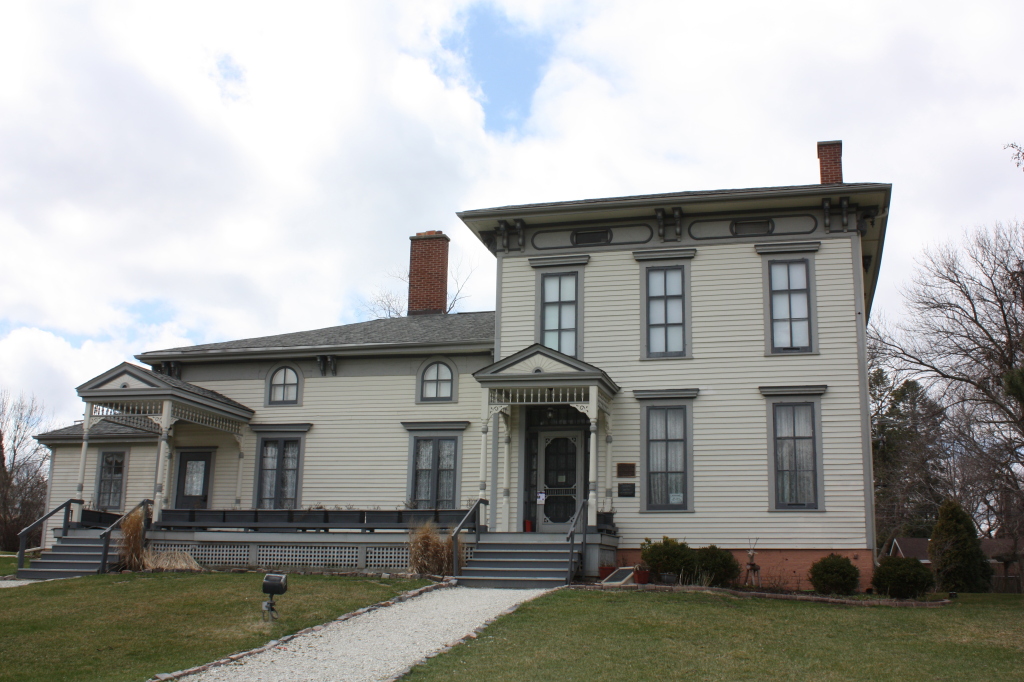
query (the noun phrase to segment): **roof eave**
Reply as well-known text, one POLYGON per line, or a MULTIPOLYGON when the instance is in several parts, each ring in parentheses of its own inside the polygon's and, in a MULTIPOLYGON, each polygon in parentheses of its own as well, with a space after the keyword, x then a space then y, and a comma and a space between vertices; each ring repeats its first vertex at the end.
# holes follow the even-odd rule
POLYGON ((406 344, 384 343, 316 346, 284 346, 264 348, 236 348, 192 350, 187 349, 145 352, 134 357, 140 361, 151 365, 164 361, 180 360, 186 358, 191 361, 204 362, 228 359, 268 359, 293 358, 297 355, 330 355, 345 356, 382 355, 405 355, 419 353, 484 353, 493 351, 494 345, 493 339, 480 339, 463 342, 426 343, 410 343, 406 344))
POLYGON ((79 389, 78 394, 84 401, 101 403, 138 400, 142 399, 155 401, 168 399, 184 403, 191 403, 205 410, 233 419, 237 419, 248 422, 256 411, 246 407, 229 405, 209 397, 176 388, 155 387, 143 389, 138 388, 116 389, 79 389))

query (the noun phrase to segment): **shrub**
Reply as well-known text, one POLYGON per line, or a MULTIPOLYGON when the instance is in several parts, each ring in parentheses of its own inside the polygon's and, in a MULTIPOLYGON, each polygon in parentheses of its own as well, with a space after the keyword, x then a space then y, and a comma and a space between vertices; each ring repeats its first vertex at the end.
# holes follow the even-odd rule
POLYGON ((428 522, 423 525, 414 529, 410 536, 409 545, 410 566, 414 572, 433 575, 452 575, 452 541, 450 536, 441 537, 433 523, 428 522))
POLYGON ((955 500, 947 500, 940 507, 937 521, 929 543, 929 553, 939 587, 944 591, 971 592, 988 592, 993 571, 987 557, 982 551, 973 520, 955 500))
POLYGON ((673 573, 677 575, 681 573, 692 573, 695 559, 693 550, 684 542, 680 542, 667 536, 658 542, 652 542, 648 537, 641 545, 641 559, 649 566, 651 571, 658 575, 665 573, 673 573))
POLYGON ((725 587, 737 580, 741 571, 739 564, 731 552, 721 549, 714 545, 697 549, 694 553, 694 568, 691 574, 697 584, 719 587, 725 587))
POLYGON ((808 576, 815 591, 820 594, 852 594, 857 590, 860 572, 847 557, 839 555, 833 553, 816 561, 811 567, 808 576))
POLYGON ((905 558, 893 556, 883 557, 875 571, 871 583, 880 594, 887 594, 891 597, 901 599, 918 597, 934 587, 935 579, 931 571, 916 558, 905 558))

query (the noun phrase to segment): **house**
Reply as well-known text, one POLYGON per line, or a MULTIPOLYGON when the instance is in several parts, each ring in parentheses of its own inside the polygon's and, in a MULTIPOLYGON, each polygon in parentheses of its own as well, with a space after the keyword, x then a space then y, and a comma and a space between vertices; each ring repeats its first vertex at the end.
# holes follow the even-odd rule
POLYGON ((409 316, 318 330, 143 353, 78 387, 86 406, 84 423, 38 436, 53 451, 49 509, 75 498, 75 519, 126 510, 145 497, 155 498, 153 546, 188 550, 202 562, 219 564, 400 566, 405 559, 401 532, 387 533, 428 510, 449 526, 481 499, 480 542, 535 543, 542 539, 586 543, 584 572, 596 575, 598 565, 636 563, 643 538, 668 536, 732 549, 742 564, 755 541, 761 574, 797 587, 813 561, 831 552, 849 556, 869 581, 875 545, 864 331, 879 271, 891 185, 842 182, 841 141, 818 143, 822 184, 650 195, 493 208, 457 214, 497 258, 496 312, 445 314, 448 237, 434 230, 411 237, 409 316))

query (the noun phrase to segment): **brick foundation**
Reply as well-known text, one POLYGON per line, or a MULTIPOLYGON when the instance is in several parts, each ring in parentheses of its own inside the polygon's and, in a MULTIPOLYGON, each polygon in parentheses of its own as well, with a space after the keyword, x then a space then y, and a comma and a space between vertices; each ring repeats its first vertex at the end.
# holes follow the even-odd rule
MULTIPOLYGON (((819 559, 833 553, 848 557, 860 571, 860 579, 858 590, 862 592, 869 587, 873 571, 873 558, 871 549, 853 550, 779 549, 758 549, 754 560, 760 567, 761 585, 766 588, 793 590, 811 589, 808 573, 811 565, 819 559)), ((640 549, 618 549, 617 558, 619 566, 629 566, 640 562, 640 549)), ((744 581, 747 553, 745 549, 729 549, 741 566, 740 582, 744 581)))

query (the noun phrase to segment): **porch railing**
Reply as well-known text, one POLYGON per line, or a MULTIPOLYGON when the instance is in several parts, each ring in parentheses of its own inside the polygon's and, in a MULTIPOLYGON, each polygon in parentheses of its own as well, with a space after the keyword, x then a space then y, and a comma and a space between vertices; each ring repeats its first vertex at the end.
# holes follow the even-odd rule
POLYGON ((145 508, 143 519, 142 534, 141 540, 144 548, 145 542, 145 534, 148 521, 148 513, 149 509, 154 502, 150 499, 144 499, 129 511, 122 515, 112 524, 101 532, 99 537, 103 540, 103 546, 99 571, 98 572, 102 574, 107 572, 107 567, 111 534, 115 527, 119 526, 122 521, 141 507, 145 508))
POLYGON ((459 523, 451 532, 453 557, 452 570, 453 577, 461 575, 459 537, 459 535, 476 512, 477 516, 474 524, 476 535, 475 541, 478 545, 481 529, 483 525, 483 506, 490 504, 487 499, 479 498, 472 506, 459 523))
POLYGON ((362 532, 372 532, 376 530, 407 530, 431 521, 440 528, 452 528, 468 513, 464 510, 454 509, 355 510, 341 509, 278 509, 272 510, 202 509, 182 510, 164 509, 161 514, 161 520, 152 526, 152 530, 208 530, 241 529, 248 531, 301 531, 356 530, 362 532))
POLYGON ((64 510, 63 526, 63 535, 66 536, 71 523, 70 519, 72 511, 72 505, 78 504, 79 505, 84 504, 84 500, 78 499, 69 499, 19 532, 19 548, 17 560, 17 567, 19 570, 24 568, 24 557, 27 546, 29 535, 32 531, 60 510, 64 510))
MULTIPOLYGON (((575 537, 579 521, 581 516, 586 524, 586 512, 589 500, 588 498, 583 498, 569 524, 569 530, 566 536, 566 540, 569 544, 569 558, 566 579, 566 585, 570 584, 578 568, 575 551, 575 537)), ((581 545, 581 562, 585 561, 587 536, 586 527, 584 525, 583 538, 581 545)))

